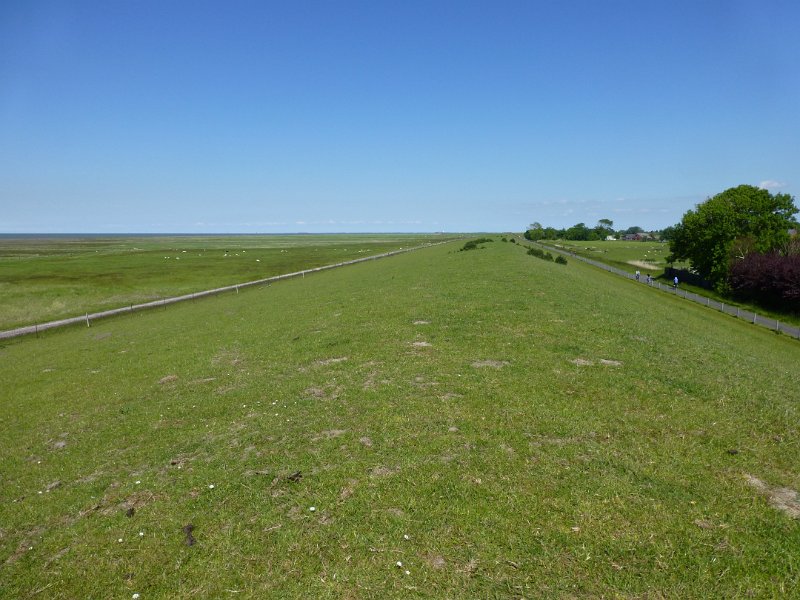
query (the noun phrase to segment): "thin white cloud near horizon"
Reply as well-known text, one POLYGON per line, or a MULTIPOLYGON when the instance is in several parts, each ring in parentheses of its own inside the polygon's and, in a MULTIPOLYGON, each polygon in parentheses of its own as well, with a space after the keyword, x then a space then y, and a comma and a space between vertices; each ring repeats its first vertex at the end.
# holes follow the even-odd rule
POLYGON ((762 189, 770 190, 775 189, 781 189, 786 188, 788 184, 786 182, 782 182, 774 180, 768 179, 769 180, 764 180, 759 183, 758 187, 762 189))

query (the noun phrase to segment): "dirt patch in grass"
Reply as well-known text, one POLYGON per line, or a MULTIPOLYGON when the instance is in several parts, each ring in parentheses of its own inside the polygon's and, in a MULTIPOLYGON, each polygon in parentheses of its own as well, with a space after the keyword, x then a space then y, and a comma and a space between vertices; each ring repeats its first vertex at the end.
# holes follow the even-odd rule
POLYGON ((326 366, 343 362, 348 360, 350 358, 346 356, 342 357, 337 357, 326 359, 317 360, 314 364, 320 366, 326 366))
POLYGON ((424 320, 417 320, 413 321, 414 326, 415 325, 426 325, 430 324, 430 321, 424 320))
MULTIPOLYGON (((592 366, 596 363, 590 359, 578 358, 568 361, 577 366, 592 366)), ((598 362, 600 365, 607 366, 621 366, 622 362, 616 360, 606 359, 599 359, 598 362)))
POLYGON ((174 382, 178 380, 178 376, 174 374, 170 374, 163 377, 157 382, 162 385, 163 385, 174 382))
POLYGON ((428 554, 424 556, 425 561, 434 569, 440 570, 445 568, 447 563, 442 555, 436 554, 428 554))
POLYGON ((101 471, 95 471, 88 475, 79 478, 75 480, 75 483, 82 484, 92 483, 105 474, 101 471))
POLYGON ((372 477, 383 477, 392 475, 399 471, 399 468, 391 468, 384 466, 381 465, 374 467, 370 470, 369 475, 372 477))
POLYGON ((324 431, 317 435, 312 436, 311 441, 315 442, 324 439, 333 439, 338 437, 346 433, 346 430, 338 429, 334 429, 330 430, 324 431))
POLYGON ((416 342, 412 342, 412 346, 417 347, 430 347, 433 345, 426 341, 414 341, 416 342))
POLYGON ((599 362, 601 365, 610 366, 621 366, 623 362, 619 361, 610 359, 600 359, 599 362))
POLYGON ((339 497, 339 501, 344 501, 348 499, 355 491, 358 481, 354 479, 350 479, 340 492, 339 497))
POLYGON ((359 439, 359 442, 364 446, 370 449, 373 445, 371 438, 364 436, 359 439))
POLYGON ((264 477, 271 475, 272 471, 269 469, 257 469, 259 470, 248 469, 243 472, 243 475, 249 477, 261 476, 264 477))
POLYGON ((789 488, 772 486, 750 474, 745 474, 744 477, 748 484, 766 497, 772 507, 783 512, 793 519, 800 519, 800 496, 798 492, 789 488))
POLYGON ((69 552, 70 548, 69 546, 63 548, 50 557, 45 563, 44 566, 45 569, 53 563, 58 561, 62 558, 69 552))
POLYGON ((67 432, 63 432, 56 438, 48 440, 47 445, 50 450, 55 451, 62 450, 67 446, 67 442, 65 438, 67 438, 69 434, 67 432))
POLYGON ((569 361, 577 366, 590 366, 594 364, 593 361, 586 359, 580 358, 576 358, 569 361))
POLYGON ((189 382, 189 385, 197 385, 212 382, 216 380, 216 377, 205 377, 207 378, 202 378, 193 380, 189 382))
POLYGON ((464 395, 452 392, 448 392, 438 397, 442 400, 450 400, 460 398, 464 397, 462 396, 464 395))
POLYGON ((59 480, 55 480, 49 484, 44 489, 45 493, 48 493, 62 486, 64 484, 59 480))
POLYGON ((13 564, 27 552, 33 549, 34 545, 34 541, 41 537, 45 530, 44 526, 36 526, 25 533, 16 550, 5 560, 4 564, 9 565, 13 564))
POLYGON ((323 387, 315 386, 310 387, 304 390, 304 394, 309 397, 321 400, 331 400, 337 398, 341 389, 333 384, 328 384, 323 387))
POLYGON ((471 577, 475 574, 478 569, 479 561, 475 558, 471 558, 468 562, 461 567, 456 570, 464 574, 469 577, 471 577))
POLYGON ((510 365, 510 362, 502 360, 482 360, 471 363, 471 366, 475 368, 482 368, 486 367, 498 369, 502 368, 506 366, 510 365))

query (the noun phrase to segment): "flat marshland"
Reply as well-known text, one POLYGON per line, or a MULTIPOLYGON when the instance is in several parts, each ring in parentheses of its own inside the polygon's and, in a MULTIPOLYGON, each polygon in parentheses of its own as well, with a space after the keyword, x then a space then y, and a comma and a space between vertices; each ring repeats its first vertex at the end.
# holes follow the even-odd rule
POLYGON ((789 597, 800 585, 800 466, 798 396, 800 343, 574 261, 561 265, 537 259, 496 237, 482 249, 458 253, 458 242, 230 294, 5 342, 0 353, 0 596, 10 598, 341 598, 595 598, 789 597))
POLYGON ((0 330, 127 306, 250 281, 449 239, 454 236, 427 234, 368 234, 316 235, 163 236, 159 235, 122 236, 0 236, 0 330))

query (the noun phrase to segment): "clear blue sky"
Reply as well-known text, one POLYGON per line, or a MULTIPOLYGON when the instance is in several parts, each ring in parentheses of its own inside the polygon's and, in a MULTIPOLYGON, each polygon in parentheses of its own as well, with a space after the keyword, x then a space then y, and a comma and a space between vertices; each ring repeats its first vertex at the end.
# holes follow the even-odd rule
POLYGON ((609 217, 619 227, 659 228, 678 222, 685 211, 726 188, 747 183, 797 195, 800 183, 800 4, 796 0, 712 1, 383 1, 269 2, 4 0, 0 5, 0 232, 77 232, 520 231, 533 221, 560 227, 609 217))

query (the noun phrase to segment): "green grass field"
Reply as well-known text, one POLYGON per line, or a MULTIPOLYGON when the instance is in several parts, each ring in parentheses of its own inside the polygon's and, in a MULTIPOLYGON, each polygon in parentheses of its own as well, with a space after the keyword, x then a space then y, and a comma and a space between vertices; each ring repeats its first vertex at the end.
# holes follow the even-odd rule
POLYGON ((573 261, 564 266, 536 259, 518 245, 497 241, 478 251, 458 252, 459 242, 223 296, 5 342, 0 349, 0 592, 3 598, 395 598, 673 598, 792 597, 800 585, 800 462, 798 398, 800 343, 573 261))
POLYGON ((254 280, 451 238, 445 235, 389 234, 352 234, 348 235, 134 236, 55 237, 0 236, 0 330, 146 302, 254 280))
POLYGON ((661 276, 667 264, 666 259, 670 252, 668 244, 657 242, 622 241, 580 241, 560 240, 556 241, 546 240, 540 243, 556 246, 585 257, 612 265, 632 273, 639 269, 644 277, 648 272, 655 278, 661 276))
MULTIPOLYGON (((588 242, 584 241, 544 240, 539 243, 568 251, 583 257, 607 264, 631 273, 640 270, 643 280, 648 273, 655 279, 661 277, 667 264, 666 258, 670 253, 669 244, 656 242, 619 241, 602 241, 588 242)), ((730 306, 736 306, 769 318, 800 326, 800 314, 776 310, 751 303, 739 301, 728 296, 721 295, 712 290, 681 282, 681 288, 726 304, 730 306)), ((675 267, 681 269, 690 266, 684 263, 674 263, 675 267)), ((667 278, 664 283, 670 284, 671 280, 667 278)))

